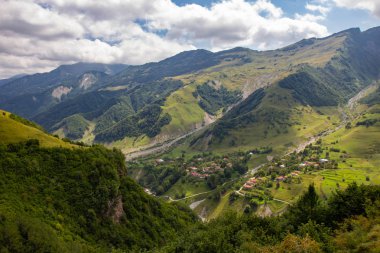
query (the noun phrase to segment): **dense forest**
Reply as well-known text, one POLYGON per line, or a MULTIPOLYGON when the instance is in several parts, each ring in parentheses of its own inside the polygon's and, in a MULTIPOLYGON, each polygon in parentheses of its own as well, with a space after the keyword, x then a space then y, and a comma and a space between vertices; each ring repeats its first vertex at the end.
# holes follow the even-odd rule
MULTIPOLYGON (((214 115, 221 109, 226 110, 228 106, 232 105, 238 102, 241 98, 241 92, 236 90, 237 91, 228 91, 225 87, 221 86, 220 88, 216 88, 206 83, 198 86, 195 92, 193 93, 194 97, 198 98, 200 107, 205 110, 208 114, 214 115)), ((215 81, 210 84, 216 85, 215 81)))
POLYGON ((167 244, 172 239, 182 230, 194 222, 197 218, 185 207, 161 202, 145 194, 140 186, 127 177, 123 154, 116 150, 111 151, 99 146, 78 148, 74 150, 61 148, 41 148, 38 140, 31 140, 16 144, 0 145, 0 252, 110 252, 112 248, 127 251, 133 250, 150 249, 167 244))
POLYGON ((233 108, 222 117, 222 120, 218 121, 214 126, 206 131, 202 134, 192 140, 190 144, 193 145, 197 143, 197 141, 207 136, 212 135, 213 138, 211 140, 215 139, 220 142, 226 136, 228 136, 230 130, 244 126, 250 123, 256 122, 258 121, 258 117, 252 113, 252 110, 256 109, 260 104, 266 94, 264 89, 260 88, 249 96, 249 97, 233 108))
POLYGON ((145 134, 151 137, 156 136, 164 125, 168 124, 172 120, 168 114, 162 114, 162 106, 165 101, 166 97, 183 85, 182 81, 172 80, 168 79, 146 83, 144 85, 133 83, 120 89, 109 88, 109 90, 103 90, 88 92, 74 98, 68 99, 54 106, 47 112, 36 115, 33 119, 51 132, 62 128, 67 138, 80 139, 88 128, 89 122, 93 122, 95 126, 94 133, 96 136, 96 141, 103 142, 109 142, 121 139, 127 136, 131 137, 145 134))

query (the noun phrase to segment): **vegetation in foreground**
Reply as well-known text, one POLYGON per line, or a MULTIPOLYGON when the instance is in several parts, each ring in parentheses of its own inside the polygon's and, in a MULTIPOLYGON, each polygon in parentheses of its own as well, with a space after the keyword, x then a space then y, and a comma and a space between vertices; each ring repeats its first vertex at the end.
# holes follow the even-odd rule
POLYGON ((154 252, 378 252, 380 248, 380 233, 378 228, 380 219, 380 186, 350 184, 345 191, 338 190, 326 201, 320 199, 314 186, 310 185, 306 193, 280 217, 260 218, 248 207, 241 216, 236 213, 227 213, 208 223, 200 223, 191 212, 183 206, 163 203, 144 193, 140 187, 127 177, 122 154, 116 150, 110 151, 99 146, 83 149, 72 150, 61 148, 41 148, 37 140, 32 140, 16 144, 0 145, 1 190, 0 215, 0 242, 1 252, 136 252, 147 250, 154 252))
POLYGON ((25 142, 7 144, 0 144, 0 252, 110 252, 113 248, 125 251, 149 249, 167 244, 170 240, 174 239, 177 233, 194 222, 196 218, 186 207, 164 203, 149 196, 132 180, 128 178, 124 162, 124 156, 117 150, 108 150, 99 146, 72 149, 60 148, 41 148, 38 140, 32 139, 25 142))
POLYGON ((164 248, 161 252, 295 252, 380 252, 380 233, 379 229, 380 213, 380 186, 359 186, 353 182, 345 191, 338 190, 325 202, 320 199, 314 186, 310 185, 308 189, 292 207, 280 217, 261 218, 254 215, 248 209, 241 217, 235 213, 229 213, 205 224, 198 224, 179 237, 173 244, 164 248))

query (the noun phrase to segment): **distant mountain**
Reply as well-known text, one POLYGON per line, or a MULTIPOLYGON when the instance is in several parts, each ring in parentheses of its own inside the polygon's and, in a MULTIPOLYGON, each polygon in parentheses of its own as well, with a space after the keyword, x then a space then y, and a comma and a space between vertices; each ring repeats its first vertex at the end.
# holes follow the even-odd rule
POLYGON ((16 75, 6 79, 1 79, 0 82, 0 86, 10 82, 16 79, 26 76, 28 74, 18 74, 16 75))
POLYGON ((10 97, 27 94, 36 94, 44 91, 47 89, 57 87, 61 85, 70 85, 79 78, 79 77, 87 72, 99 72, 104 73, 107 75, 112 75, 119 72, 126 67, 126 65, 118 64, 114 65, 110 65, 93 63, 78 63, 71 65, 63 65, 52 71, 47 73, 42 73, 31 75, 22 76, 21 78, 16 78, 1 87, 1 93, 10 97))
POLYGON ((114 77, 112 84, 115 85, 122 84, 126 82, 137 82, 142 83, 161 79, 167 77, 171 77, 178 76, 183 74, 195 72, 218 64, 221 61, 212 52, 201 49, 197 49, 199 50, 186 51, 156 63, 149 63, 139 66, 130 66, 120 73, 114 77))
POLYGON ((59 67, 52 72, 23 77, 0 87, 0 93, 8 98, 0 100, 1 107, 36 121, 51 132, 90 143, 95 142, 106 143, 124 149, 126 153, 142 146, 148 146, 176 138, 212 123, 201 136, 197 136, 191 143, 192 148, 200 150, 222 147, 252 147, 273 138, 275 141, 279 132, 288 131, 289 139, 294 139, 294 132, 287 125, 297 122, 301 124, 305 121, 306 113, 295 113, 300 108, 313 108, 312 117, 318 118, 318 112, 323 107, 338 107, 379 77, 380 56, 379 45, 380 27, 363 32, 358 29, 349 29, 322 39, 316 38, 307 39, 277 50, 259 52, 244 48, 236 48, 215 53, 205 50, 196 50, 184 52, 159 62, 135 66, 79 64, 59 67), (263 131, 263 125, 270 125, 269 129, 263 131))
POLYGON ((123 64, 110 64, 92 63, 88 63, 81 62, 69 65, 65 65, 59 66, 56 70, 62 73, 65 73, 78 76, 78 75, 82 75, 83 73, 91 71, 102 72, 108 75, 114 75, 118 73, 127 67, 127 65, 123 64))
POLYGON ((117 64, 111 65, 92 63, 78 63, 71 65, 63 65, 52 71, 51 72, 31 75, 27 75, 17 78, 13 78, 9 80, 0 87, 0 91, 1 95, 0 99, 3 108, 29 118, 41 111, 47 110, 52 106, 70 97, 87 92, 96 88, 106 79, 124 69, 127 65, 117 64))

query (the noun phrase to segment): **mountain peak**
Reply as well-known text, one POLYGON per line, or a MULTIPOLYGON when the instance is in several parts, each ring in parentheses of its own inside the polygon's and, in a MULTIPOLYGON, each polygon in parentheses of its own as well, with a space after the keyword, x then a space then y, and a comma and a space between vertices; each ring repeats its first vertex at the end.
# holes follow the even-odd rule
POLYGON ((181 60, 189 60, 198 59, 204 57, 208 57, 214 55, 214 53, 210 51, 203 49, 196 49, 194 50, 184 51, 173 56, 165 59, 159 62, 160 63, 164 63, 176 61, 181 60))
POLYGON ((344 35, 342 34, 355 35, 359 35, 361 32, 360 28, 349 28, 351 29, 347 29, 333 34, 330 36, 344 35))
POLYGON ((127 66, 123 64, 108 64, 96 63, 78 62, 78 63, 67 65, 62 65, 52 71, 57 71, 65 74, 80 75, 86 72, 91 71, 97 71, 106 73, 110 75, 116 74, 122 70, 127 66))

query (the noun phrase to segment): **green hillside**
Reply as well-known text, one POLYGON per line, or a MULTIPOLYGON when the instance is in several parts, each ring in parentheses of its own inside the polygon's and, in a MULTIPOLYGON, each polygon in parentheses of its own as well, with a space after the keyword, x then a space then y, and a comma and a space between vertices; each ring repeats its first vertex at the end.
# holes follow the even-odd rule
MULTIPOLYGON (((224 116, 208 129, 196 143, 193 141, 181 150, 205 151, 228 152, 229 150, 246 149, 262 146, 264 142, 276 145, 275 151, 280 153, 295 146, 323 129, 332 127, 337 124, 340 116, 339 107, 344 105, 351 98, 377 78, 379 63, 376 50, 371 46, 377 38, 379 32, 376 28, 362 33, 357 29, 352 29, 335 34, 326 38, 305 40, 282 49, 268 52, 258 52, 239 48, 218 53, 224 59, 219 64, 195 73, 187 74, 176 77, 184 82, 184 87, 173 93, 167 98, 162 110, 172 116, 172 120, 151 142, 162 142, 211 123, 218 118, 224 116), (191 98, 189 92, 196 94, 199 86, 212 83, 216 88, 225 87, 231 92, 241 92, 243 100, 228 112, 220 110, 214 118, 209 115, 215 113, 215 109, 210 110, 212 102, 203 102, 203 98, 198 96, 191 98), (259 88, 263 88, 266 95, 261 104, 252 112, 245 111, 245 115, 231 121, 231 114, 250 103, 249 99, 259 88), (227 132, 223 138, 214 133, 214 128, 216 132, 227 132), (233 127, 233 132, 223 128, 229 124, 233 127), (272 119, 264 115, 271 115, 272 119)), ((126 146, 125 153, 130 150, 126 146)))
MULTIPOLYGON (((333 133, 321 138, 317 143, 309 146, 303 151, 303 161, 308 161, 312 160, 317 161, 322 158, 327 159, 335 165, 325 163, 322 168, 314 169, 300 176, 301 184, 295 184, 291 182, 281 183, 279 188, 271 190, 273 197, 290 202, 295 201, 302 192, 305 186, 311 183, 315 184, 319 194, 326 198, 332 194, 337 188, 345 188, 349 184, 353 182, 360 184, 380 185, 380 158, 379 154, 380 148, 380 124, 377 123, 380 119, 380 114, 376 111, 377 105, 366 110, 356 118, 348 123, 343 127, 333 133), (371 121, 375 124, 366 125, 361 123, 371 121)), ((287 167, 293 167, 295 170, 302 161, 298 160, 291 162, 287 156, 285 164, 288 162, 287 167)))
POLYGON ((344 191, 337 191, 326 203, 317 195, 314 186, 310 185, 296 203, 279 217, 273 217, 261 218, 251 214, 254 205, 245 207, 243 216, 230 212, 219 218, 211 221, 207 225, 201 224, 194 228, 190 229, 161 252, 273 252, 278 253, 295 252, 378 252, 380 248, 379 240, 380 236, 378 228, 379 220, 379 205, 376 201, 379 197, 380 191, 379 186, 360 186, 352 184, 344 191))
POLYGON ((222 116, 233 107, 246 99, 259 88, 271 87, 279 84, 282 88, 294 90, 294 96, 300 103, 320 106, 335 105, 353 95, 374 77, 378 62, 368 47, 361 47, 364 43, 370 44, 378 34, 377 29, 361 32, 357 29, 351 29, 325 38, 304 40, 281 49, 261 52, 243 48, 236 48, 215 53, 204 50, 196 50, 185 52, 156 63, 150 63, 139 66, 124 66, 124 70, 117 72, 122 66, 113 66, 113 73, 104 73, 104 65, 85 64, 75 71, 75 67, 63 66, 49 73, 24 77, 15 80, 0 89, 8 98, 0 102, 3 107, 39 123, 51 132, 87 142, 98 142, 119 147, 128 152, 165 142, 206 126, 222 116), (302 87, 303 82, 311 83, 308 88, 302 87), (17 92, 28 84, 28 89, 17 92), (150 108, 161 107, 159 112, 150 108), (308 97, 301 97, 296 94, 303 94, 308 97), (67 79, 60 79, 63 74, 67 79), (143 142, 136 139, 149 140, 143 142), (149 121, 144 115, 149 115, 149 121))
POLYGON ((43 147, 62 147, 69 148, 74 146, 57 138, 45 132, 42 128, 35 124, 20 117, 5 111, 0 110, 0 139, 2 144, 17 143, 22 141, 26 141, 30 139, 37 139, 43 147))
MULTIPOLYGON (((331 36, 325 39, 305 41, 279 50, 283 55, 277 59, 276 70, 268 70, 264 66, 255 71, 272 71, 271 75, 266 76, 267 83, 257 84, 256 76, 256 90, 227 113, 205 131, 186 143, 183 148, 179 147, 176 152, 190 149, 195 152, 210 151, 224 153, 234 150, 247 150, 264 146, 271 146, 276 154, 282 154, 295 148, 301 143, 325 130, 334 128, 341 120, 341 109, 350 99, 377 79, 380 66, 376 53, 372 47, 360 46, 372 43, 377 37, 378 30, 372 30, 361 33, 357 30, 349 30, 331 36), (316 53, 308 58, 309 62, 301 62, 297 65, 295 64, 301 55, 319 48, 331 58, 324 57, 320 54, 316 53), (286 69, 280 67, 289 52, 291 67, 286 69), (317 63, 312 60, 318 59, 317 63), (364 36, 367 41, 363 41, 364 36)), ((243 65, 235 69, 242 74, 246 71, 243 65)), ((252 63, 248 63, 247 67, 258 66, 254 59, 252 63)), ((253 75, 252 70, 245 75, 253 75)), ((224 77, 231 75, 223 72, 224 77)), ((244 84, 243 91, 247 88, 244 84)))
POLYGON ((43 132, 36 124, 1 110, 0 128, 0 252, 86 252, 135 251, 146 250, 165 245, 186 227, 196 221, 196 217, 184 206, 164 203, 145 193, 142 188, 127 176, 123 154, 117 150, 109 150, 100 146, 81 148, 64 142, 43 132))

